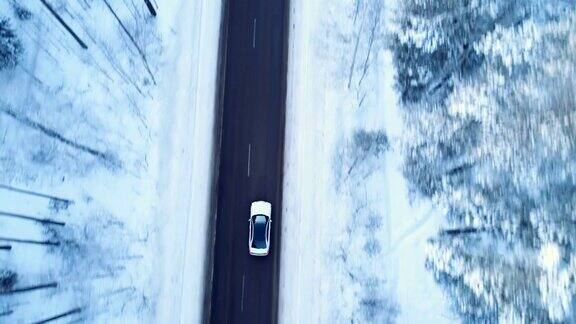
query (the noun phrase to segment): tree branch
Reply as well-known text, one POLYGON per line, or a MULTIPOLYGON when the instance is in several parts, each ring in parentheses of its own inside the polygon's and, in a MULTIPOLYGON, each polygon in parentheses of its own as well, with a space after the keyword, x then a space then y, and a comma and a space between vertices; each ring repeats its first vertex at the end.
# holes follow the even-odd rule
POLYGON ((39 123, 32 120, 25 116, 20 115, 8 107, 4 106, 0 108, 0 112, 14 119, 22 124, 26 126, 34 129, 64 144, 73 148, 89 154, 95 157, 115 166, 119 166, 119 162, 114 160, 112 157, 105 153, 94 149, 82 144, 77 143, 71 140, 66 138, 54 130, 46 127, 39 123))
POLYGON ((118 22, 133 44, 135 46, 143 61, 146 69, 150 75, 155 85, 156 81, 147 61, 147 59, 143 51, 129 32, 125 26, 112 8, 108 1, 109 0, 103 0, 106 5, 115 18, 118 22))

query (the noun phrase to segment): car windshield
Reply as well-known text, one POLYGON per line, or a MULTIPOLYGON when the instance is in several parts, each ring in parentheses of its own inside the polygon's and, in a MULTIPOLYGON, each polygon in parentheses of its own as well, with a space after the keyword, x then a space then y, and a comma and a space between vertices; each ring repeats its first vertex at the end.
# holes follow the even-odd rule
POLYGON ((254 233, 252 245, 253 248, 266 248, 266 233, 267 219, 265 216, 261 215, 256 215, 258 216, 254 216, 254 233))

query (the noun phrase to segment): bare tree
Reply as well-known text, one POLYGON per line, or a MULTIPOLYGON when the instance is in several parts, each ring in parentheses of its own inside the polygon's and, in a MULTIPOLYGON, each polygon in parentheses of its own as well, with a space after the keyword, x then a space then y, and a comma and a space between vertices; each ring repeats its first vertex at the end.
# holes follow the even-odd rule
POLYGON ((74 203, 74 201, 73 200, 55 196, 43 193, 17 188, 3 184, 0 184, 0 188, 19 193, 50 199, 52 201, 56 201, 67 206, 67 207, 62 209, 66 209, 69 205, 74 203))
POLYGON ((36 222, 45 225, 54 225, 63 226, 66 224, 63 222, 61 222, 53 220, 46 218, 41 218, 30 216, 20 214, 1 211, 0 212, 0 216, 10 217, 14 218, 27 220, 36 222))
POLYGON ((150 68, 145 54, 132 35, 127 29, 109 3, 108 0, 103 0, 106 5, 117 21, 139 53, 143 61, 145 67, 151 78, 154 83, 155 85, 156 83, 155 77, 150 68))
POLYGON ((148 9, 153 16, 156 17, 157 15, 156 11, 154 7, 150 1, 151 0, 144 0, 144 2, 145 2, 148 9))
POLYGON ((82 310, 82 308, 75 308, 73 309, 60 314, 35 322, 32 323, 36 324, 40 324, 47 323, 73 315, 81 312, 82 310))
POLYGON ((40 245, 55 246, 59 246, 61 242, 55 241, 44 241, 32 240, 15 238, 5 237, 0 237, 0 241, 27 244, 40 245))
POLYGON ((14 311, 7 309, 9 310, 6 310, 0 311, 0 317, 4 316, 8 316, 12 314, 13 312, 14 311))
POLYGON ((40 0, 43 4, 48 10, 73 37, 83 49, 87 49, 88 48, 86 44, 80 38, 68 25, 63 19, 46 0, 40 0))
POLYGON ((56 131, 47 127, 20 114, 13 110, 9 107, 0 103, 0 112, 8 116, 22 124, 38 131, 68 146, 89 154, 115 167, 119 167, 119 162, 114 159, 110 155, 87 146, 82 144, 80 144, 65 137, 56 131))
POLYGON ((0 296, 3 295, 9 295, 23 293, 42 289, 55 288, 59 285, 55 282, 50 283, 37 285, 24 287, 20 288, 14 288, 10 290, 4 291, 0 291, 0 296))
POLYGON ((474 234, 478 233, 485 232, 487 229, 483 227, 460 227, 462 228, 447 229, 440 231, 440 235, 447 236, 452 236, 468 234, 474 234))

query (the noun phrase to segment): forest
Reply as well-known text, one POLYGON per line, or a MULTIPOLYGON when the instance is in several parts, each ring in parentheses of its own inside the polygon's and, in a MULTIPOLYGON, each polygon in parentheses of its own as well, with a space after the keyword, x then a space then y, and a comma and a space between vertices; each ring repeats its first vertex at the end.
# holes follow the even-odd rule
POLYGON ((442 227, 435 236, 429 239, 426 266, 451 301, 451 308, 463 322, 523 322, 528 323, 573 322, 576 287, 576 150, 576 78, 576 10, 572 1, 456 0, 408 0, 400 4, 391 43, 396 71, 396 87, 407 132, 403 142, 403 173, 409 184, 412 197, 430 198, 444 216, 442 227))
POLYGON ((138 208, 149 209, 149 184, 141 180, 150 178, 148 148, 152 140, 148 106, 153 97, 162 46, 156 24, 157 5, 148 0, 104 1, 63 1, 51 0, 29 1, 6 0, 0 2, 0 323, 41 323, 59 320, 84 322, 108 320, 119 316, 134 321, 151 316, 157 290, 146 270, 153 261, 149 256, 152 242, 150 220, 138 208))

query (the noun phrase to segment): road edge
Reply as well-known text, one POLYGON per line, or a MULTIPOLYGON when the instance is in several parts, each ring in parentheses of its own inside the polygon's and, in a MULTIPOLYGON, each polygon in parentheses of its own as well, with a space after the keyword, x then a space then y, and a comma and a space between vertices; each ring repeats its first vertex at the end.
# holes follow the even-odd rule
POLYGON ((217 74, 217 79, 218 89, 215 94, 215 101, 216 105, 215 110, 214 129, 213 148, 212 152, 214 164, 212 170, 212 177, 210 209, 207 231, 206 260, 204 272, 204 295, 202 317, 202 323, 210 323, 213 273, 216 226, 218 199, 219 165, 220 167, 220 150, 222 138, 222 126, 224 95, 226 72, 227 48, 228 24, 228 11, 229 0, 222 0, 220 29, 218 51, 217 74))
POLYGON ((284 7, 284 26, 283 35, 284 39, 282 59, 282 74, 283 76, 281 94, 281 100, 283 107, 283 112, 281 115, 281 119, 279 132, 282 139, 279 149, 280 159, 279 158, 278 176, 280 185, 277 193, 279 205, 277 209, 282 215, 276 223, 276 235, 277 238, 274 250, 275 259, 273 272, 274 274, 273 292, 274 300, 272 305, 273 309, 272 314, 272 323, 279 323, 279 286, 281 267, 280 268, 281 250, 281 236, 282 230, 283 206, 284 168, 285 149, 286 127, 287 94, 288 74, 289 44, 290 18, 291 0, 285 0, 284 7))

